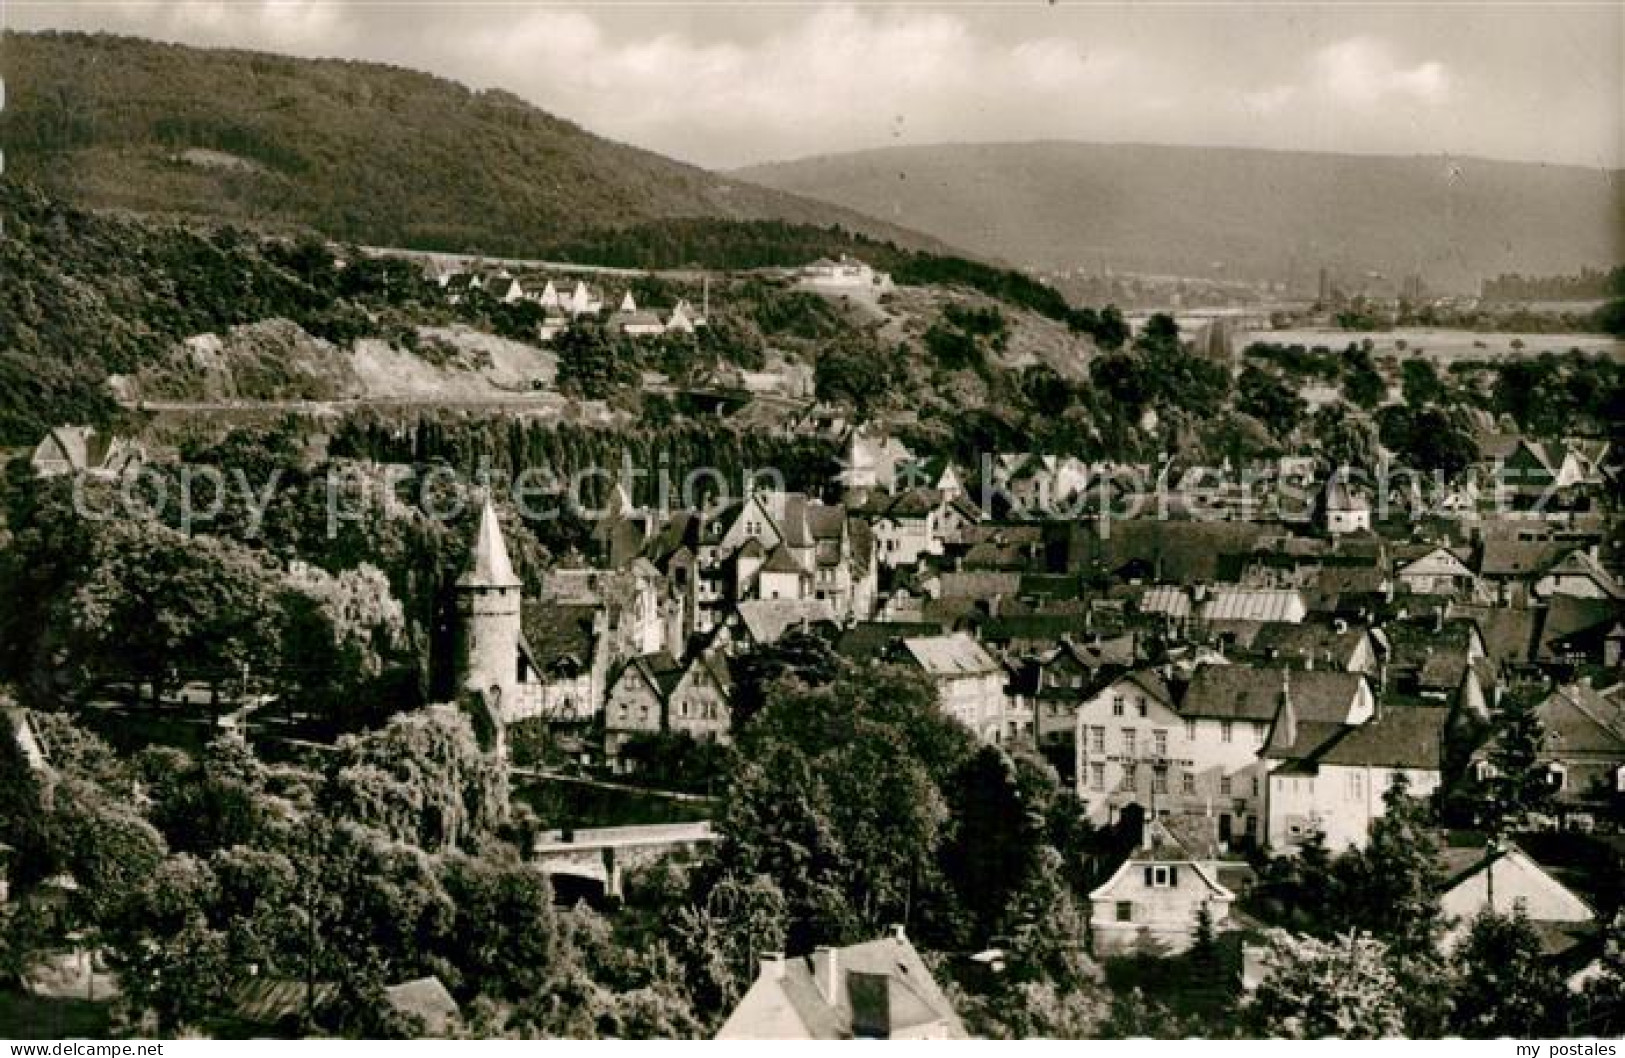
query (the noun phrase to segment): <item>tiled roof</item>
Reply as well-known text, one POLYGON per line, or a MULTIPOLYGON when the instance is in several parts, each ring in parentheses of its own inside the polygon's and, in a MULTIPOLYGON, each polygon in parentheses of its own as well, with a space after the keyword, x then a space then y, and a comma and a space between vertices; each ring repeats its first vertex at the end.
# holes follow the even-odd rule
POLYGON ((780 546, 775 548, 762 566, 762 572, 792 574, 803 574, 804 570, 787 547, 780 546))
MULTIPOLYGON (((1275 668, 1257 668, 1241 665, 1204 665, 1196 671, 1178 710, 1185 716, 1256 721, 1268 721, 1274 718, 1281 698, 1283 679, 1282 670, 1275 668)), ((1359 674, 1335 671, 1292 671, 1290 678, 1290 691, 1299 722, 1344 722, 1363 680, 1359 674)))
POLYGON ((1319 755, 1319 762, 1330 765, 1350 765, 1435 771, 1441 767, 1445 725, 1450 713, 1449 709, 1412 706, 1395 706, 1384 710, 1364 724, 1354 727, 1319 755))
POLYGON ((521 607, 522 633, 534 664, 544 671, 570 658, 584 667, 591 664, 595 647, 594 625, 599 606, 595 604, 527 601, 521 607))
POLYGON ((990 599, 996 597, 1014 598, 1020 595, 1021 575, 1013 572, 981 571, 946 571, 940 574, 941 598, 990 599))
POLYGON ((929 675, 943 677, 984 674, 1001 671, 999 665, 980 643, 968 634, 960 632, 944 635, 904 639, 905 649, 929 675))
POLYGON ((917 952, 899 930, 899 935, 837 949, 823 949, 806 956, 766 961, 758 977, 718 1032, 717 1039, 773 1039, 796 1034, 785 1022, 794 1022, 803 1037, 823 1040, 924 1035, 953 1039, 968 1038, 961 1021, 917 952))
POLYGON ((737 611, 752 641, 758 644, 774 643, 792 627, 802 624, 834 624, 837 616, 828 600, 813 599, 809 600, 748 600, 737 604, 737 611))
POLYGON ((459 1007, 438 977, 430 976, 399 984, 385 987, 384 994, 387 1002, 396 1011, 420 1018, 431 1032, 443 1027, 447 1020, 458 1015, 459 1007))
POLYGON ((1479 566, 1479 572, 1486 576, 1531 576, 1542 572, 1563 554, 1564 545, 1540 541, 1490 540, 1485 543, 1479 566))
POLYGON ((841 656, 860 664, 885 656, 890 651, 899 647, 904 638, 938 634, 942 631, 939 626, 920 622, 892 622, 867 621, 857 623, 842 633, 834 648, 841 656))

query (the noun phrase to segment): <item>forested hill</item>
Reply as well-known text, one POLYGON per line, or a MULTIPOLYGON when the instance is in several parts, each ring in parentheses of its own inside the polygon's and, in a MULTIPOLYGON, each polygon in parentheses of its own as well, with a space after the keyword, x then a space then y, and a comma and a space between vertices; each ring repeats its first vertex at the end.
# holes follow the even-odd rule
POLYGON ((1542 275, 1609 267, 1625 260, 1625 182, 1620 171, 1451 157, 1387 157, 1217 148, 1041 142, 1033 143, 900 147, 820 157, 743 169, 734 175, 784 191, 814 196, 934 235, 951 234, 957 246, 1023 267, 1279 279, 1295 276, 1299 289, 1313 289, 1319 267, 1350 276, 1370 270, 1396 277, 1419 271, 1434 289, 1476 291, 1480 279, 1507 273, 1542 275))
POLYGON ((200 49, 108 35, 5 33, 0 41, 8 91, 0 122, 8 177, 22 177, 82 206, 190 216, 272 228, 309 228, 343 241, 528 257, 543 245, 606 228, 676 217, 783 221, 859 232, 914 248, 943 249, 942 243, 834 206, 751 185, 598 137, 502 91, 477 91, 421 72, 351 61, 298 59, 250 52, 200 49))

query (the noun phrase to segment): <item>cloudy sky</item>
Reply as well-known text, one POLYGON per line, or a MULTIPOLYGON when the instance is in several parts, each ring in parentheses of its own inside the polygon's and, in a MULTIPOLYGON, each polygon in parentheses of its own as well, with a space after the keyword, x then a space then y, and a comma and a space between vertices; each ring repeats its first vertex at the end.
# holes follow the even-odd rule
POLYGON ((363 58, 424 69, 479 87, 501 86, 601 134, 707 166, 720 167, 890 144, 1048 139, 1230 145, 1405 154, 1452 153, 1625 168, 1625 5, 1602 3, 1323 2, 1319 3, 935 3, 655 2, 560 4, 509 0, 423 3, 364 0, 211 0, 207 2, 0 0, 8 27, 102 29, 194 44, 248 47, 300 55, 363 58))

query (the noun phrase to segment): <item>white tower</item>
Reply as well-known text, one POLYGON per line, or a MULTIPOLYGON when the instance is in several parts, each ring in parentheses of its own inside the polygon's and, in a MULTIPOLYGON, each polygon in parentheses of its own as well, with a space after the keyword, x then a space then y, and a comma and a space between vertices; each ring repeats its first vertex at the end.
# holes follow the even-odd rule
POLYGON ((498 728, 489 735, 500 743, 501 725, 514 700, 517 687, 520 632, 521 584, 512 567, 498 518, 488 498, 482 510, 468 568, 456 582, 459 623, 458 690, 481 698, 492 715, 487 719, 498 728))

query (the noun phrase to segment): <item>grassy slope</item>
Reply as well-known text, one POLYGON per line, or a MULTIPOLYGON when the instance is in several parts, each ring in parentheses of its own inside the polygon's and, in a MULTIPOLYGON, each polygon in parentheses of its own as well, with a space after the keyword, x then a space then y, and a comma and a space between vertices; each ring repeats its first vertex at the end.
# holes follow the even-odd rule
POLYGON ((500 91, 480 92, 422 73, 374 64, 193 48, 104 35, 6 33, 0 39, 9 92, 0 121, 8 172, 87 206, 184 215, 275 227, 307 227, 342 240, 513 255, 599 228, 664 218, 779 219, 825 227, 836 224, 910 246, 939 248, 934 241, 836 207, 753 186, 603 139, 500 91))

